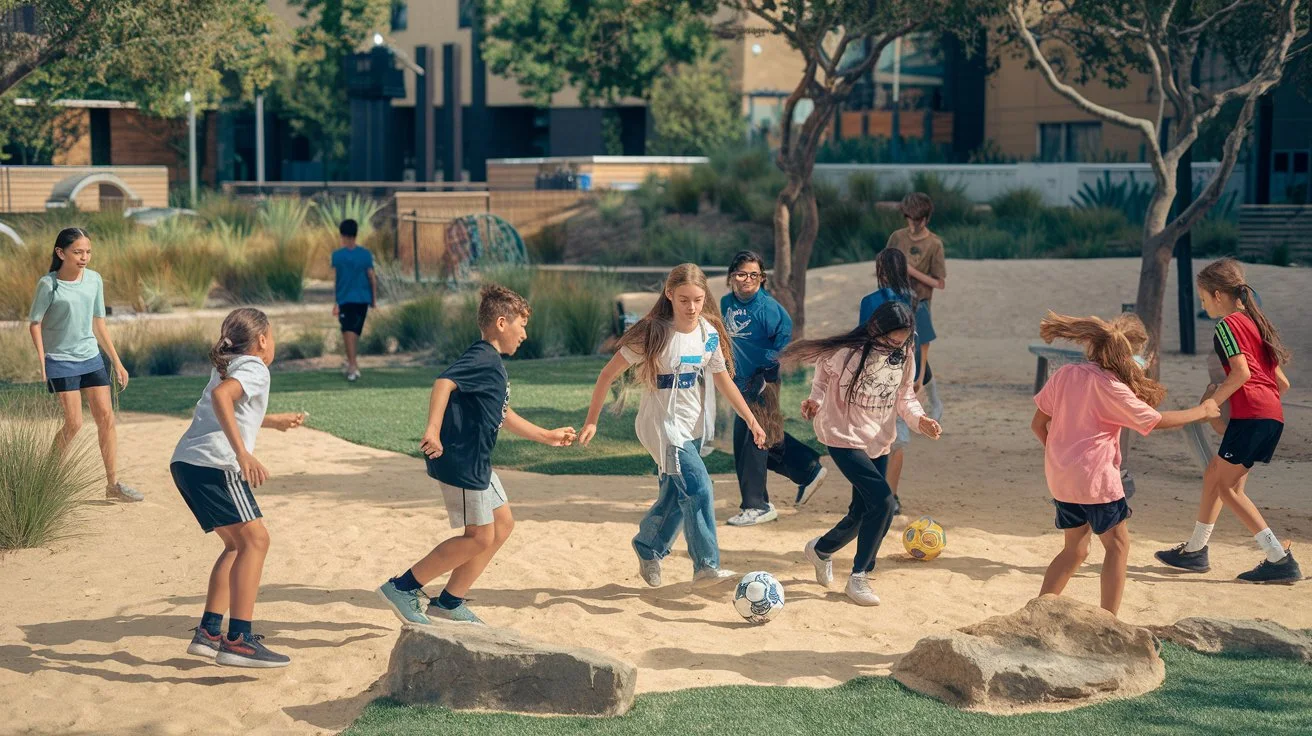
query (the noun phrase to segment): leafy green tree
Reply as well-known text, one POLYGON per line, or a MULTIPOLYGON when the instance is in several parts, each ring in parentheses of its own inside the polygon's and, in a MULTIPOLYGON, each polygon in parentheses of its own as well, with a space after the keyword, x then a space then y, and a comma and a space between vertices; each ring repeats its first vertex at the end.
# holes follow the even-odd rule
POLYGON ((1149 333, 1154 371, 1161 338, 1163 306, 1168 269, 1176 241, 1206 214, 1220 198, 1250 128, 1259 99, 1279 84, 1292 58, 1308 49, 1309 13, 1307 0, 1006 0, 1012 38, 1054 91, 1096 119, 1137 132, 1155 176, 1155 188, 1144 222, 1141 270, 1136 305, 1149 333), (1208 126, 1225 125, 1218 170, 1192 203, 1172 217, 1171 207, 1177 195, 1176 177, 1181 158, 1208 126), (1112 104, 1100 104, 1086 95, 1085 84, 1098 78, 1113 87, 1123 87, 1134 75, 1147 76, 1157 104, 1148 116, 1128 113, 1112 104), (1225 72, 1207 78, 1199 73, 1202 60, 1223 59, 1225 72))
POLYGON ((298 9, 303 22, 294 32, 294 49, 282 67, 275 89, 278 115, 289 123, 292 129, 311 143, 330 177, 342 173, 346 167, 350 132, 350 113, 344 70, 347 57, 367 46, 373 34, 387 28, 391 0, 290 0, 290 4, 298 9))
POLYGON ((722 54, 704 56, 689 64, 681 64, 673 72, 658 79, 653 86, 650 95, 650 112, 654 123, 655 137, 650 149, 655 154, 678 155, 703 155, 743 138, 745 122, 742 117, 740 95, 734 86, 731 71, 722 54))

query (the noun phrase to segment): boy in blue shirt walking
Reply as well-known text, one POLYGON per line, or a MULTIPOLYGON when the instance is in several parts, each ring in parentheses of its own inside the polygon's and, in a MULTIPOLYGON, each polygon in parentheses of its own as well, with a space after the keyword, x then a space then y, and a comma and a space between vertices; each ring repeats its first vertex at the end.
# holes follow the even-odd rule
MULTIPOLYGON (((762 257, 751 251, 740 251, 731 262, 728 279, 731 291, 721 299, 720 308, 733 350, 735 370, 734 382, 755 412, 763 405, 766 391, 778 391, 779 373, 778 357, 791 339, 792 321, 784 308, 764 290, 765 277, 762 257)), ((767 469, 782 474, 799 486, 795 502, 799 505, 807 503, 828 473, 821 465, 816 451, 784 432, 782 440, 767 450, 756 446, 745 422, 736 417, 734 427, 734 460, 742 499, 741 512, 726 522, 734 526, 749 526, 776 520, 778 515, 768 496, 766 485, 767 469)))
POLYGON ((335 303, 333 314, 338 318, 347 357, 346 374, 347 381, 355 382, 360 376, 357 360, 357 346, 369 308, 376 307, 377 286, 372 253, 367 249, 357 245, 358 223, 351 218, 340 223, 339 228, 341 247, 332 254, 331 264, 335 272, 335 303))

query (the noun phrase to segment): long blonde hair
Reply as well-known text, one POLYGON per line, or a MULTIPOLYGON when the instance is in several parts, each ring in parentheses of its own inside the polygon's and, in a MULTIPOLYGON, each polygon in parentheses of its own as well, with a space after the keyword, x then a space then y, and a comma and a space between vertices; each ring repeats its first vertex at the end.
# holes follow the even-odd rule
POLYGON ((1253 320, 1264 343, 1267 347, 1270 359, 1277 365, 1284 365, 1289 363, 1291 356, 1289 351, 1283 343, 1277 330, 1258 305, 1252 289, 1246 282, 1243 267, 1239 262, 1231 258, 1222 258, 1210 264, 1199 272, 1197 279, 1199 288, 1211 294, 1217 292, 1225 293, 1238 301, 1247 315, 1253 320))
POLYGON ((1087 359, 1105 370, 1113 373, 1141 400, 1153 407, 1159 406, 1166 396, 1166 390, 1160 383, 1148 377, 1135 361, 1134 356, 1146 345, 1148 338, 1144 325, 1135 314, 1121 314, 1110 323, 1096 316, 1076 317, 1056 314, 1050 311, 1040 324, 1040 337, 1049 344, 1056 339, 1064 339, 1084 345, 1087 359))
POLYGON ((671 270, 660 296, 649 312, 623 334, 618 342, 618 348, 628 347, 642 356, 642 361, 637 365, 636 372, 641 381, 654 388, 662 367, 659 363, 660 357, 671 342, 674 332, 674 307, 669 295, 679 287, 690 284, 701 288, 705 295, 701 316, 713 326, 719 335, 720 347, 729 375, 733 375, 734 368, 731 344, 717 307, 713 301, 705 274, 696 264, 684 263, 671 270))

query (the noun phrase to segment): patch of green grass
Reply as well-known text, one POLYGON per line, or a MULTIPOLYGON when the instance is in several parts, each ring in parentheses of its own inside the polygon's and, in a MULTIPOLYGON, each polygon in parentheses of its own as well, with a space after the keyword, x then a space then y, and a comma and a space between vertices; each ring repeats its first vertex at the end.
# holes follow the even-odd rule
POLYGON ((905 689, 889 677, 859 678, 832 689, 736 686, 703 688, 638 696, 629 715, 611 719, 560 717, 548 718, 506 714, 458 713, 438 707, 409 707, 385 698, 372 702, 343 736, 371 736, 375 734, 513 734, 520 736, 575 734, 719 734, 763 729, 774 735, 832 733, 835 724, 848 723, 852 733, 956 733, 976 735, 1002 734, 1131 734, 1135 735, 1225 733, 1305 734, 1312 730, 1312 668, 1294 661, 1207 656, 1167 645, 1162 653, 1167 665, 1167 680, 1160 689, 1144 697, 1100 704, 1069 712, 1002 717, 962 712, 905 689))
MULTIPOLYGON (((274 373, 269 412, 307 411, 309 426, 358 444, 420 457, 418 446, 426 420, 429 394, 433 382, 444 366, 429 368, 368 370, 357 383, 347 384, 337 371, 274 373)), ((550 448, 502 430, 492 460, 496 467, 552 474, 579 474, 644 475, 654 472, 655 464, 637 440, 634 426, 639 400, 636 388, 619 416, 603 411, 598 435, 589 447, 550 448)), ((603 357, 507 361, 511 406, 525 418, 547 428, 570 426, 581 430, 594 382, 607 358, 603 357)), ((208 379, 204 376, 134 378, 128 390, 119 395, 122 410, 189 416, 208 379)), ((796 408, 807 394, 809 383, 788 380, 784 385, 783 406, 792 408, 785 428, 796 437, 817 447, 810 424, 797 418, 796 408)), ((732 456, 717 451, 705 460, 711 473, 733 473, 732 456)))

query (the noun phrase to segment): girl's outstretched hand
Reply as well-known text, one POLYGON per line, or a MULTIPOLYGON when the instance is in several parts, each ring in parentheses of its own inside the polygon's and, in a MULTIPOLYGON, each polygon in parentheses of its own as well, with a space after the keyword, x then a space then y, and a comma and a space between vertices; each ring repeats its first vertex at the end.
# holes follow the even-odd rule
POLYGON ((550 446, 561 447, 569 446, 579 437, 573 427, 564 427, 547 431, 543 443, 550 446))
POLYGON ((597 425, 594 423, 589 423, 584 425, 583 430, 579 433, 577 438, 580 445, 587 447, 597 432, 597 425))
POLYGON ((813 419, 818 412, 820 407, 819 403, 811 399, 807 399, 802 402, 800 407, 803 418, 809 421, 813 419))
POLYGON ((919 419, 919 429, 921 434, 931 439, 937 440, 942 433, 942 429, 938 422, 926 415, 922 415, 919 419))
POLYGON ((768 449, 766 432, 757 421, 753 420, 750 429, 752 433, 754 442, 757 447, 761 449, 768 449))
POLYGON ((264 422, 264 426, 280 431, 284 432, 303 425, 306 415, 303 411, 295 413, 286 413, 267 415, 264 422))
POLYGON ((1203 409, 1207 420, 1215 419, 1221 416, 1221 411, 1216 401, 1210 398, 1207 398, 1202 401, 1200 405, 1203 409))

